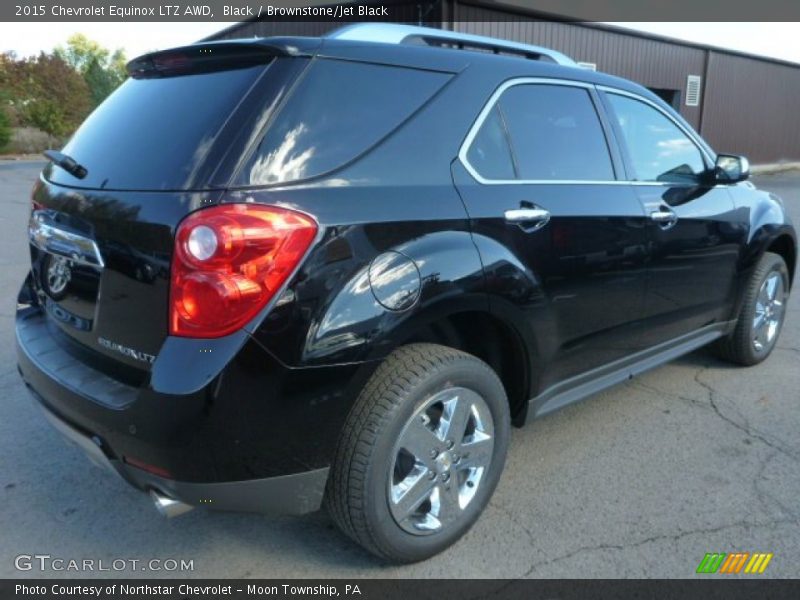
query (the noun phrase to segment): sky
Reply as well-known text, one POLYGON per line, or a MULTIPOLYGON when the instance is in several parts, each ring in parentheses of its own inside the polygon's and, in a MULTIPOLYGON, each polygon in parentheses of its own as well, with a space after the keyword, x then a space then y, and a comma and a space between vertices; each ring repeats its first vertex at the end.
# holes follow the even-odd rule
MULTIPOLYGON (((149 51, 187 44, 207 36, 226 27, 230 23, 116 23, 112 22, 96 23, 57 23, 0 23, 0 52, 13 50, 20 56, 34 55, 64 43, 71 34, 80 31, 109 49, 124 48, 129 59, 149 51)), ((623 27, 642 30, 677 38, 791 61, 800 63, 800 23, 682 23, 657 22, 643 23, 625 22, 611 24, 623 27)))
POLYGON ((690 22, 625 22, 611 24, 622 27, 631 28, 676 38, 785 60, 800 63, 800 23, 796 22, 728 22, 724 23, 690 22))
POLYGON ((21 22, 19 23, 0 23, 0 52, 12 50, 19 56, 37 55, 40 51, 48 52, 55 46, 65 44, 68 37, 79 32, 98 42, 103 46, 112 50, 119 48, 124 49, 128 58, 133 58, 149 51, 189 44, 223 29, 232 24, 223 22, 167 22, 145 23, 89 22, 21 22))

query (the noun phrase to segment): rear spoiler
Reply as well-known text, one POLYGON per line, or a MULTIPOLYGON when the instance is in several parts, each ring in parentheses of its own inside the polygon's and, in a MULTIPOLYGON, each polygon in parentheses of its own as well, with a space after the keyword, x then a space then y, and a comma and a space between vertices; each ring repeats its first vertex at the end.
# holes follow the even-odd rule
POLYGON ((130 77, 137 79, 167 77, 203 73, 248 67, 267 63, 279 56, 312 56, 321 42, 318 38, 265 38, 248 40, 230 40, 214 42, 206 42, 149 53, 136 58, 127 63, 126 68, 130 77))

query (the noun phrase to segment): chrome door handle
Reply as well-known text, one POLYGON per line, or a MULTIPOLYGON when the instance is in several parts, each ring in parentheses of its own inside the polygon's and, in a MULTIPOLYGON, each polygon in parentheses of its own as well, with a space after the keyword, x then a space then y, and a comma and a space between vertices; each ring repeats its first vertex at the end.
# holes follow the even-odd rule
POLYGON ((521 208, 519 209, 510 209, 505 211, 504 215, 506 222, 516 224, 526 231, 533 231, 543 227, 550 221, 550 212, 546 210, 538 208, 521 208))
POLYGON ((672 225, 678 221, 678 217, 676 213, 672 211, 668 210, 658 210, 650 213, 650 219, 662 225, 672 225))

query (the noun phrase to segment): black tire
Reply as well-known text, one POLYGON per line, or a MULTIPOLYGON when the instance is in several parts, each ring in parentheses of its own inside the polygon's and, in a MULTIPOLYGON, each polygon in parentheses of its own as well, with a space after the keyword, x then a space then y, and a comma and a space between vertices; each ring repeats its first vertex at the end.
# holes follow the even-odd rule
MULTIPOLYGON (((499 480, 504 464, 510 436, 510 420, 508 403, 503 386, 495 372, 484 362, 473 356, 451 348, 432 344, 413 344, 396 349, 378 368, 364 387, 348 416, 334 459, 326 490, 326 505, 335 523, 344 533, 373 554, 390 562, 407 563, 422 560, 438 553, 450 546, 469 530, 487 504, 499 480), (458 520, 434 533, 416 536, 402 528, 391 514, 389 488, 401 435, 436 394, 448 393, 454 387, 465 388, 481 397, 492 416, 494 445, 488 464, 473 496, 464 508, 457 512, 458 520)), ((439 486, 439 478, 431 469, 428 474, 436 483, 431 485, 439 486)))
POLYGON ((51 268, 57 260, 64 261, 65 259, 52 254, 47 254, 43 262, 41 271, 40 282, 42 287, 52 300, 59 301, 66 297, 68 292, 69 284, 66 285, 60 289, 52 289, 48 281, 48 274, 51 268))
POLYGON ((761 258, 752 273, 744 293, 743 303, 740 312, 734 331, 726 337, 721 339, 714 345, 714 349, 719 357, 736 364, 750 366, 760 363, 768 357, 776 345, 784 321, 790 281, 786 263, 780 255, 767 252, 761 258), (782 308, 777 331, 772 339, 766 344, 762 344, 762 348, 757 348, 754 342, 754 320, 756 315, 759 293, 764 282, 774 274, 778 274, 781 278, 784 294, 782 308))

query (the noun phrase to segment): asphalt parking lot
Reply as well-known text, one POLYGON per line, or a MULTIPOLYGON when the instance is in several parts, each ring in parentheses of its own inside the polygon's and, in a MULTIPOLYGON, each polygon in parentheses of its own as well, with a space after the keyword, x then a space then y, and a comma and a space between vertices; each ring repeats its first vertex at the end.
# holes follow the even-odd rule
MULTIPOLYGON (((794 293, 778 348, 765 364, 747 369, 730 367, 703 350, 514 432, 506 471, 490 506, 474 528, 452 549, 424 563, 403 567, 382 565, 339 534, 324 512, 296 519, 195 511, 169 522, 156 513, 147 497, 89 464, 79 450, 66 446, 35 409, 17 373, 13 341, 13 315, 16 292, 28 267, 25 232, 30 190, 41 163, 0 163, 0 340, 0 404, 0 577, 94 576, 84 573, 15 569, 15 556, 41 554, 69 560, 160 559, 193 560, 194 570, 188 573, 132 570, 96 573, 101 576, 287 577, 495 577, 499 578, 624 577, 691 577, 706 552, 774 552, 765 577, 799 577, 800 565, 800 294, 794 293)), ((800 173, 787 173, 756 179, 757 185, 783 196, 795 223, 800 223, 800 173)))

